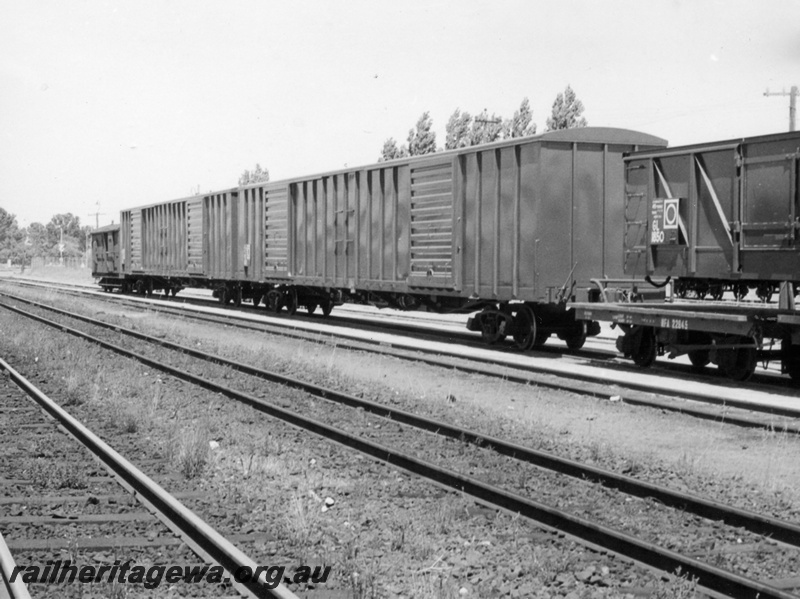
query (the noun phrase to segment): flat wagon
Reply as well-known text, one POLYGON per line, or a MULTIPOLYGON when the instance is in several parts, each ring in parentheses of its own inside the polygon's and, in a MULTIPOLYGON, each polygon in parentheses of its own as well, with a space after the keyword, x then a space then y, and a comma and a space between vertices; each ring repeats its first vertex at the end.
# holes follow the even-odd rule
MULTIPOLYGON (((752 375, 758 362, 779 361, 783 372, 800 381, 800 315, 796 312, 794 297, 800 277, 800 183, 798 167, 800 156, 800 133, 787 133, 633 153, 625 158, 625 226, 624 231, 625 275, 632 278, 647 277, 673 287, 672 301, 649 303, 578 303, 573 306, 579 318, 613 322, 626 333, 617 340, 617 349, 643 367, 651 364, 659 353, 675 357, 686 354, 697 368, 713 362, 730 378, 744 380, 752 375), (752 289, 760 301, 743 300, 752 289), (767 303, 777 290, 779 302, 767 303), (698 301, 708 297, 716 302, 698 301)), ((611 282, 596 280, 601 299, 616 299, 611 282)))

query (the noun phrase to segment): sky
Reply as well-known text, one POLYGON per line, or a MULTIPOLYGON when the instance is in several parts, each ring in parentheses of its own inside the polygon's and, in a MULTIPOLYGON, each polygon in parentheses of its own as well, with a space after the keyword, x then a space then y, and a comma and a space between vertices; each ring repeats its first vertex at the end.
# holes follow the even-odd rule
POLYGON ((48 221, 55 213, 72 212, 86 225, 117 223, 122 209, 235 186, 242 171, 261 164, 275 180, 376 162, 387 137, 403 142, 421 114, 429 110, 440 147, 444 145, 446 121, 456 108, 476 114, 484 109, 508 119, 527 96, 539 133, 544 131, 555 97, 570 85, 584 105, 588 125, 634 129, 666 138, 672 146, 788 131, 789 96, 763 96, 800 86, 800 0, 455 0, 451 1, 313 0, 298 2, 262 0, 36 0, 0 0, 0 206, 16 215, 20 225, 48 221))

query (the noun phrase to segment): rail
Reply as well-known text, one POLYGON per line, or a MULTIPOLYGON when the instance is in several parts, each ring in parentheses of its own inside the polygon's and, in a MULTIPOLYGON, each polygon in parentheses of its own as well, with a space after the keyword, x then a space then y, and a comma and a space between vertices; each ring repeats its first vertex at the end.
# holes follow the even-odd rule
MULTIPOLYGON (((0 368, 43 409, 51 416, 110 470, 123 484, 134 492, 139 500, 157 513, 164 523, 184 540, 197 554, 216 562, 232 575, 240 568, 249 567, 251 572, 257 572, 258 565, 213 528, 137 468, 40 390, 0 357, 0 368)), ((262 570, 258 580, 239 583, 250 596, 283 599, 299 599, 282 584, 273 589, 267 587, 272 585, 266 580, 266 575, 262 570)))

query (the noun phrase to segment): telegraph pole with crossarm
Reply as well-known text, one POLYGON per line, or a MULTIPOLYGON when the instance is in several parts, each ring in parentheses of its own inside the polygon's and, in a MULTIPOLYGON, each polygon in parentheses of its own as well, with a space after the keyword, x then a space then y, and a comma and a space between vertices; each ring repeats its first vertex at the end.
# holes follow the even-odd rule
POLYGON ((769 92, 769 89, 763 94, 766 96, 790 96, 790 131, 796 131, 796 102, 797 98, 800 93, 797 86, 792 86, 788 94, 785 90, 781 92, 769 92))

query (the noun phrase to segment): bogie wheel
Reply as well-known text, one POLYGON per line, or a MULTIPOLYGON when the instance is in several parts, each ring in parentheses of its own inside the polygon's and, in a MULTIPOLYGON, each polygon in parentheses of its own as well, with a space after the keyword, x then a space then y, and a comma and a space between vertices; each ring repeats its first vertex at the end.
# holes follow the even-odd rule
POLYGON ((259 294, 254 294, 252 298, 252 301, 253 307, 258 307, 261 302, 263 298, 263 295, 259 294))
POLYGON ((754 372, 757 365, 757 357, 756 346, 751 347, 720 350, 721 359, 719 365, 721 370, 725 376, 733 380, 740 381, 745 381, 749 379, 754 372))
POLYGON ((533 346, 537 336, 536 327, 536 320, 530 307, 523 305, 517 312, 513 320, 513 337, 516 347, 521 351, 529 351, 533 346))
POLYGON ((704 367, 710 363, 710 350, 693 350, 688 352, 688 357, 694 368, 700 369, 704 367))
POLYGON ((227 288, 220 288, 218 291, 218 300, 221 305, 226 305, 229 300, 229 293, 227 288))
POLYGON ((290 315, 294 315, 297 311, 298 306, 298 302, 296 292, 292 287, 284 295, 284 302, 286 306, 287 311, 290 315))
POLYGON ((481 334, 483 341, 492 346, 506 338, 506 319, 501 316, 496 310, 481 312, 481 334))
POLYGON ((309 315, 312 315, 316 311, 317 305, 316 303, 308 303, 306 306, 307 311, 309 315))
POLYGON ((756 295, 761 301, 766 303, 770 301, 774 292, 774 285, 770 283, 758 283, 756 290, 756 295))
POLYGON ((744 283, 736 283, 733 287, 734 296, 738 300, 743 300, 749 291, 748 285, 744 283))
POLYGON ((657 344, 654 331, 649 327, 644 327, 640 330, 638 343, 632 355, 632 359, 637 366, 644 368, 651 366, 655 361, 657 353, 657 344))
POLYGON ((171 291, 173 297, 176 297, 179 291, 179 288, 177 287, 173 287, 171 291))
POLYGON ((333 301, 329 300, 326 300, 321 303, 321 307, 323 315, 327 317, 331 314, 333 307, 333 301))
POLYGON ((800 382, 800 346, 794 345, 785 339, 782 343, 782 371, 787 374, 795 383, 800 382))
POLYGON ((587 329, 585 323, 581 323, 579 331, 570 334, 564 339, 569 349, 573 351, 580 350, 585 344, 587 337, 587 329))
POLYGON ((270 312, 279 313, 281 310, 283 305, 281 292, 276 290, 272 290, 267 293, 265 301, 265 305, 270 312))
POLYGON ((534 341, 534 347, 540 347, 544 346, 547 341, 551 335, 551 334, 543 331, 537 327, 536 335, 534 341))
POLYGON ((695 284, 694 288, 695 294, 697 299, 701 300, 705 299, 705 298, 709 291, 709 284, 704 281, 700 281, 695 284))
POLYGON ((709 293, 712 300, 717 301, 722 300, 724 292, 724 285, 720 283, 716 283, 709 286, 709 293))
POLYGON ((236 307, 240 307, 242 303, 242 292, 241 288, 238 288, 233 291, 232 296, 233 302, 236 307))

